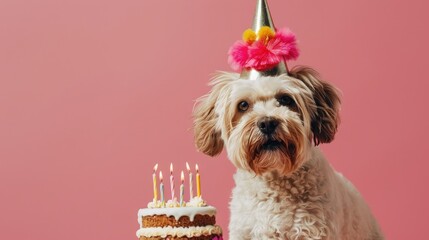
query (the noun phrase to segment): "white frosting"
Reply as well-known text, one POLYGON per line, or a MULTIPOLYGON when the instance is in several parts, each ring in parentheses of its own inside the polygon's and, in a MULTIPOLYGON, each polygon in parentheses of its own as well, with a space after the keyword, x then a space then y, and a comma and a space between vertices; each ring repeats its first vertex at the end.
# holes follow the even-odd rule
MULTIPOLYGON (((171 200, 171 199, 164 203, 158 200, 158 201, 153 200, 153 201, 148 203, 147 206, 149 208, 161 208, 165 207, 170 208, 177 207, 181 207, 179 202, 178 202, 176 198, 173 200, 171 200)), ((195 196, 197 197, 192 198, 188 203, 184 202, 183 201, 182 207, 187 206, 196 207, 200 207, 207 206, 206 202, 203 200, 201 196, 199 197, 195 196)))
POLYGON ((158 200, 159 201, 154 202, 156 201, 149 202, 147 206, 149 208, 158 208, 162 207, 162 202, 158 200))
POLYGON ((140 224, 142 220, 141 220, 143 216, 163 215, 172 216, 177 220, 178 220, 183 216, 188 216, 191 222, 192 221, 194 220, 195 215, 204 215, 215 216, 216 214, 216 208, 215 208, 211 206, 206 206, 202 207, 187 207, 165 208, 150 208, 140 209, 138 212, 138 220, 140 224))
POLYGON ((166 204, 166 207, 170 208, 175 207, 180 207, 180 206, 179 202, 175 199, 173 200, 168 200, 166 204))
POLYGON ((206 202, 203 200, 201 196, 199 197, 197 197, 197 196, 193 198, 185 205, 195 207, 200 207, 207 206, 206 202))
POLYGON ((145 228, 141 228, 135 233, 139 239, 142 235, 143 236, 148 238, 157 236, 158 237, 165 238, 168 236, 172 236, 183 237, 185 236, 189 238, 194 237, 214 235, 221 235, 222 231, 221 227, 217 225, 209 225, 202 227, 170 227, 172 226, 165 227, 145 228))

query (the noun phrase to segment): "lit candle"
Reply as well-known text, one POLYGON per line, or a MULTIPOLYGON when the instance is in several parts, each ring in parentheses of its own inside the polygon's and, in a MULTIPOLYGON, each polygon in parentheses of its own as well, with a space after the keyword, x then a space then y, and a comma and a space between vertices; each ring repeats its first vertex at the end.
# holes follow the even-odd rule
POLYGON ((173 169, 173 165, 171 162, 170 167, 170 179, 171 195, 171 200, 174 201, 175 197, 175 192, 174 194, 175 190, 174 182, 173 169))
POLYGON ((156 164, 153 169, 153 186, 154 198, 154 202, 156 203, 158 198, 157 187, 156 173, 158 166, 158 164, 156 164))
POLYGON ((196 176, 197 192, 197 197, 201 197, 201 188, 200 177, 198 165, 196 163, 196 176))
POLYGON ((190 168, 188 162, 186 162, 186 167, 189 174, 189 187, 190 201, 193 197, 193 175, 191 171, 190 172, 190 168))
POLYGON ((160 184, 160 190, 161 202, 161 206, 164 206, 165 202, 164 195, 164 191, 163 176, 161 171, 159 172, 160 184))
POLYGON ((185 172, 181 171, 181 179, 180 194, 180 206, 183 206, 184 192, 184 173, 185 172))

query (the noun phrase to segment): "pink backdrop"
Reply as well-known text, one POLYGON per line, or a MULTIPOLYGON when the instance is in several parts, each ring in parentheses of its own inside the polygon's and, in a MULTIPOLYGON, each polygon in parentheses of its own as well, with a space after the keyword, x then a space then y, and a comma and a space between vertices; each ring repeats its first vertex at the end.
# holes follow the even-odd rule
MULTIPOLYGON (((211 74, 217 70, 229 70, 226 53, 230 45, 241 36, 242 31, 251 25, 255 2, 250 0, 186 1, 41 0, 35 1, 1 0, 0 8, 0 239, 113 239, 135 239, 137 211, 151 199, 151 174, 153 165, 158 162, 166 174, 170 162, 174 162, 177 170, 183 168, 185 161, 200 164, 204 198, 219 209, 218 222, 227 231, 228 205, 234 169, 224 155, 213 159, 196 152, 193 142, 191 112, 195 99, 208 91, 207 83, 211 74)), ((334 167, 354 182, 371 207, 388 239, 425 239, 429 209, 427 162, 423 152, 427 146, 428 124, 427 69, 429 49, 427 1, 371 0, 349 1, 272 0, 270 4, 276 26, 288 26, 297 34, 302 55, 298 63, 313 66, 343 91, 342 122, 335 142, 322 147, 334 167)))

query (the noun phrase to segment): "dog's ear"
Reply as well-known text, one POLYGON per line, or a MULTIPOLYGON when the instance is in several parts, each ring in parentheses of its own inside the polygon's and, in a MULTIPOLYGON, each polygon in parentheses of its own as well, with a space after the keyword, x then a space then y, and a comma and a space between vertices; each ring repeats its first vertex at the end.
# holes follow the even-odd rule
POLYGON ((315 145, 319 145, 321 143, 328 143, 333 140, 339 124, 339 114, 340 102, 339 91, 332 85, 324 81, 320 80, 319 75, 315 70, 307 67, 299 67, 292 69, 291 74, 294 77, 303 81, 306 86, 312 91, 314 102, 315 100, 316 108, 311 120, 311 128, 313 135, 313 140, 315 145))
POLYGON ((221 129, 216 124, 219 117, 215 111, 216 103, 221 104, 225 99, 224 95, 229 82, 232 81, 231 74, 226 73, 222 73, 215 77, 211 83, 212 88, 210 92, 198 99, 193 112, 194 120, 194 139, 198 150, 210 156, 218 155, 222 151, 224 144, 221 135, 221 129))

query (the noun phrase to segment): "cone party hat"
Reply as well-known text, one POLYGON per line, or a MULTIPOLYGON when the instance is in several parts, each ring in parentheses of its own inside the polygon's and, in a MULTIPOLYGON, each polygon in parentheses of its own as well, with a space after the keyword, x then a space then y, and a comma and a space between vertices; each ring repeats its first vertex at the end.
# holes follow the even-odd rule
POLYGON ((244 31, 242 41, 238 41, 233 45, 229 51, 229 62, 234 70, 241 71, 240 79, 246 79, 253 80, 263 76, 275 76, 283 74, 288 74, 288 69, 286 64, 286 60, 295 59, 298 57, 299 53, 297 48, 295 35, 287 29, 277 30, 274 25, 266 0, 257 0, 257 4, 252 29, 248 29, 244 31))

